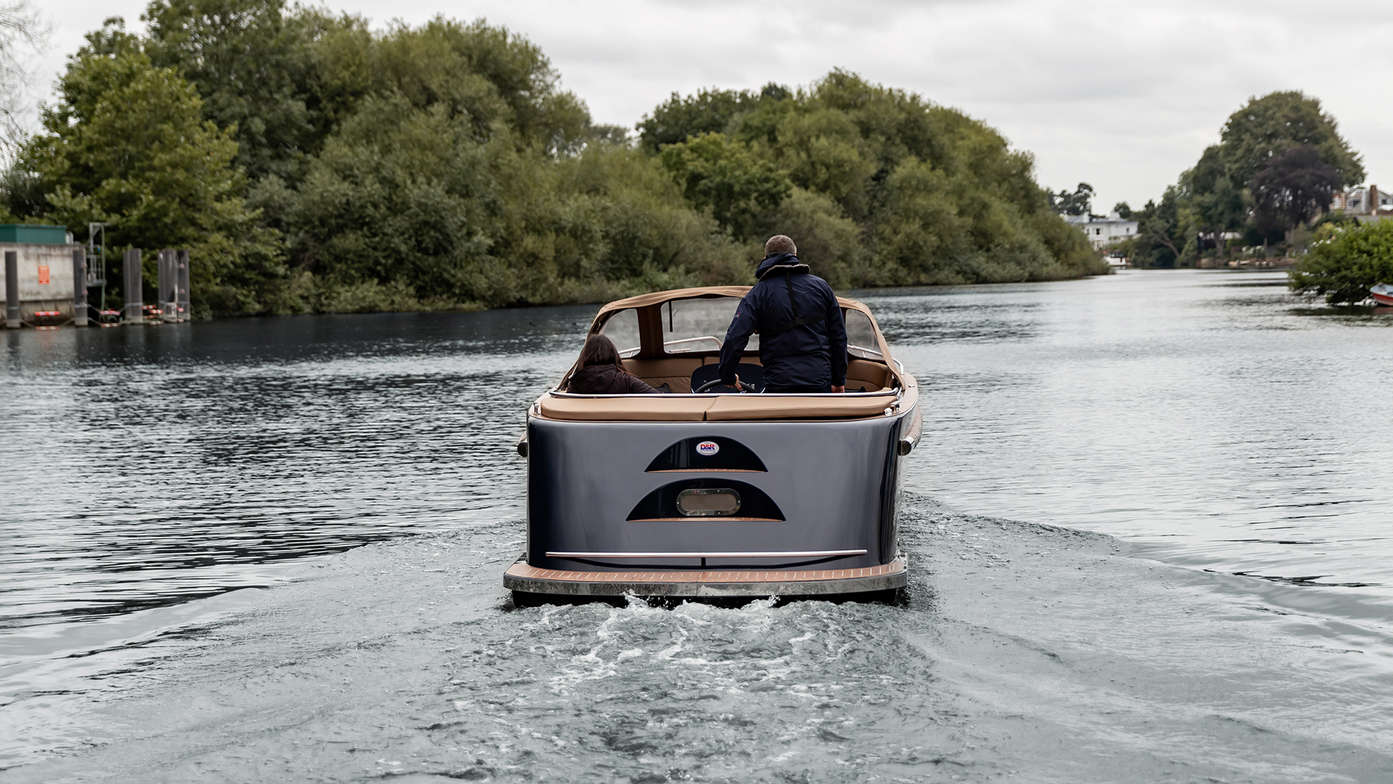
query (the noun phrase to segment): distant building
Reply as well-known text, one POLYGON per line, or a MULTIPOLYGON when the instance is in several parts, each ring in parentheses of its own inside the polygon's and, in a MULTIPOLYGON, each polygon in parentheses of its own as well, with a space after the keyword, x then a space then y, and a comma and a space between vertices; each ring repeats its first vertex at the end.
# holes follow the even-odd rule
POLYGON ((1120 241, 1136 236, 1139 224, 1134 220, 1124 220, 1115 212, 1105 217, 1092 215, 1062 215, 1062 219, 1083 231, 1095 249, 1101 249, 1120 241))
POLYGON ((1375 221, 1393 216, 1393 195, 1382 192, 1373 184, 1366 187, 1362 186, 1336 193, 1330 206, 1330 212, 1339 212, 1356 217, 1359 221, 1375 221))
MULTIPOLYGON (((14 252, 17 257, 18 298, 22 319, 31 320, 37 311, 59 311, 65 316, 73 316, 74 281, 73 250, 80 250, 81 246, 73 244, 71 236, 63 226, 44 226, 5 224, 0 226, 0 261, 6 252, 14 252)), ((0 304, 6 301, 6 276, 0 266, 0 304)))

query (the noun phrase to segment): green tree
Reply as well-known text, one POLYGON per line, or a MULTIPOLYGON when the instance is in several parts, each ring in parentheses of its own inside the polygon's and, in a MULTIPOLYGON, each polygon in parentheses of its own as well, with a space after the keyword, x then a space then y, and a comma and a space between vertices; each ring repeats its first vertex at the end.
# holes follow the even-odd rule
POLYGON ((758 96, 745 91, 702 89, 692 96, 684 97, 675 92, 637 124, 640 147, 655 154, 667 145, 679 143, 706 133, 724 133, 734 118, 752 108, 758 101, 758 96))
POLYGON ((1290 273, 1290 287, 1297 292, 1323 296, 1331 304, 1358 303, 1368 298, 1370 287, 1375 284, 1393 282, 1393 221, 1384 220, 1371 223, 1342 225, 1330 224, 1321 226, 1308 253, 1290 273))
POLYGON ((957 111, 837 69, 803 90, 770 84, 757 91, 708 90, 669 99, 644 118, 634 147, 621 128, 594 125, 583 101, 558 87, 558 75, 538 46, 504 28, 437 17, 421 26, 396 23, 376 32, 361 18, 274 0, 151 0, 140 36, 115 19, 91 36, 64 76, 64 94, 22 161, 0 180, 10 212, 82 225, 93 218, 114 220, 113 241, 149 248, 181 244, 197 253, 195 295, 217 312, 410 309, 575 301, 695 283, 747 283, 759 242, 774 232, 791 232, 819 271, 841 285, 1044 279, 1106 271, 1083 237, 1050 210, 1048 195, 1034 180, 1032 159, 991 128, 957 111))
POLYGON ((885 186, 885 207, 876 223, 875 238, 883 275, 876 283, 886 285, 891 281, 919 284, 970 282, 968 278, 959 276, 950 269, 951 261, 962 256, 968 236, 968 225, 961 219, 949 176, 926 162, 910 158, 901 163, 887 179, 885 186))
POLYGON ((1061 190, 1053 199, 1055 209, 1060 213, 1075 216, 1085 216, 1090 214, 1092 198, 1094 194, 1094 188, 1089 184, 1081 181, 1073 192, 1061 190))
POLYGON ((419 110, 398 96, 367 99, 310 164, 296 197, 291 198, 287 217, 292 254, 299 267, 312 273, 328 290, 354 291, 360 302, 327 306, 327 310, 382 309, 397 300, 440 298, 444 304, 509 302, 515 300, 517 273, 491 256, 501 229, 500 161, 491 160, 491 153, 514 154, 510 148, 493 149, 475 139, 469 119, 451 115, 444 105, 419 110))
POLYGON ((579 297, 589 290, 591 299, 603 299, 599 292, 634 294, 647 290, 677 287, 694 284, 728 284, 747 281, 751 267, 739 248, 719 230, 713 219, 696 211, 685 202, 680 189, 654 157, 627 147, 596 145, 587 148, 581 155, 561 162, 560 187, 566 215, 575 215, 573 237, 583 228, 595 231, 595 241, 577 242, 558 258, 569 279, 567 284, 579 297))
POLYGON ((258 294, 267 279, 281 275, 275 236, 257 228, 255 215, 242 202, 243 176, 233 163, 237 145, 228 132, 203 119, 198 93, 172 69, 156 68, 141 51, 125 51, 112 56, 86 54, 74 59, 59 82, 57 102, 43 114, 44 133, 33 138, 23 151, 20 168, 34 173, 47 200, 46 219, 78 227, 94 220, 110 222, 113 241, 140 248, 187 247, 193 253, 193 292, 201 309, 217 312, 254 312, 265 307, 258 294))
POLYGON ((1197 254, 1200 234, 1205 234, 1222 256, 1226 253, 1225 233, 1243 228, 1248 212, 1241 187, 1236 186, 1223 161, 1220 147, 1215 145, 1207 148, 1195 166, 1181 175, 1177 196, 1183 228, 1177 227, 1176 232, 1186 235, 1196 235, 1197 254))
POLYGON ((1148 202, 1139 215, 1136 262, 1142 266, 1151 267, 1176 267, 1181 257, 1187 240, 1187 231, 1180 214, 1180 198, 1178 188, 1172 186, 1167 188, 1160 203, 1148 202))
POLYGON ((310 107, 314 90, 312 44, 317 31, 307 15, 288 14, 284 0, 153 0, 142 17, 149 29, 145 50, 155 65, 175 69, 197 87, 202 98, 204 116, 219 127, 231 129, 238 143, 237 162, 253 180, 270 174, 295 180, 307 154, 312 153, 326 128, 310 107))
POLYGON ((786 114, 777 128, 777 143, 768 147, 764 155, 786 173, 794 185, 831 197, 846 214, 864 219, 870 212, 870 186, 877 169, 877 164, 852 117, 843 111, 815 106, 786 114))
POLYGON ((1289 148, 1268 161, 1253 178, 1251 187, 1259 226, 1270 226, 1287 231, 1303 224, 1327 209, 1335 192, 1340 186, 1340 173, 1324 160, 1317 149, 1308 144, 1289 148))
POLYGON ((753 233, 756 217, 760 212, 777 207, 792 189, 789 179, 770 162, 758 159, 742 144, 718 133, 707 133, 683 142, 668 145, 661 153, 662 164, 680 186, 686 199, 699 208, 710 212, 719 224, 737 238, 749 238, 753 233))
POLYGON ((1221 132, 1220 152, 1230 178, 1246 187, 1270 161, 1294 146, 1309 145, 1317 150, 1321 159, 1336 170, 1341 186, 1361 182, 1365 175, 1361 159, 1340 135, 1334 118, 1324 112, 1319 101, 1296 91, 1272 92, 1260 98, 1252 98, 1228 118, 1221 132))
POLYGON ((539 48, 525 38, 479 21, 467 25, 440 16, 416 29, 398 23, 374 46, 372 91, 380 95, 397 92, 419 109, 441 105, 450 113, 468 118, 476 140, 488 139, 499 125, 508 128, 516 145, 535 147, 548 154, 574 154, 591 136, 590 116, 583 102, 571 93, 558 90, 559 76, 539 48))

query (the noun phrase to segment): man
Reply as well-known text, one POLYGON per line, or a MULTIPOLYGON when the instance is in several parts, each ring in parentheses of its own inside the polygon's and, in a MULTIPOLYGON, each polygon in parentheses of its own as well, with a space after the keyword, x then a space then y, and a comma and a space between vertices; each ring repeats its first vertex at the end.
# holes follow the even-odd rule
POLYGON ((765 255, 756 270, 757 282, 739 304, 722 346, 719 373, 723 383, 741 388, 736 373, 740 358, 753 331, 760 334, 760 358, 764 371, 765 390, 769 392, 844 392, 847 361, 845 324, 835 294, 825 280, 810 273, 809 266, 798 261, 795 243, 786 235, 775 235, 765 243, 765 255))

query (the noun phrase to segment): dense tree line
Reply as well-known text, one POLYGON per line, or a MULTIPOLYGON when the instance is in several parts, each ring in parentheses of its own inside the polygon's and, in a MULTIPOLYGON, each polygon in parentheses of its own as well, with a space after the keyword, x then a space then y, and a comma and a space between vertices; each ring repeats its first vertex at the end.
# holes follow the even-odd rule
POLYGON ((81 233, 89 221, 107 221, 114 246, 190 248, 196 261, 194 295, 204 313, 225 314, 449 308, 594 300, 656 287, 748 281, 762 239, 779 231, 796 236, 805 259, 837 286, 1036 280, 1098 273, 1104 267, 1080 234, 1059 219, 1032 174, 1032 160, 989 127, 953 110, 837 70, 804 90, 771 85, 757 91, 712 90, 673 96, 644 117, 635 140, 624 129, 594 124, 580 98, 558 88, 558 75, 538 47, 503 28, 444 19, 374 31, 363 18, 269 0, 153 0, 144 14, 146 33, 136 36, 112 18, 70 59, 55 101, 0 183, 7 217, 64 223, 81 233))
POLYGON ((1139 221, 1138 236, 1126 249, 1139 266, 1167 267, 1192 265, 1202 256, 1225 257, 1231 250, 1226 235, 1238 234, 1242 246, 1284 246, 1299 231, 1323 215, 1336 191, 1364 180, 1363 162, 1339 133, 1335 120, 1323 111, 1317 99, 1288 90, 1251 99, 1227 119, 1218 144, 1206 148, 1194 166, 1181 174, 1177 183, 1167 188, 1159 201, 1151 201, 1131 215, 1139 221))

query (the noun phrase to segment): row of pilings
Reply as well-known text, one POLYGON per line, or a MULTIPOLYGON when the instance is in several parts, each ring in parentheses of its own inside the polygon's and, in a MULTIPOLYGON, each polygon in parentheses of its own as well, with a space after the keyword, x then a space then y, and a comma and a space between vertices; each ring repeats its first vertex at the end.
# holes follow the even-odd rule
MULTIPOLYGON (((13 250, 4 251, 5 307, 5 327, 14 329, 26 326, 57 326, 68 323, 84 327, 94 322, 104 326, 119 324, 175 323, 190 320, 190 260, 188 251, 168 249, 157 251, 157 301, 151 305, 144 303, 142 253, 140 249, 129 249, 124 252, 122 267, 124 304, 120 311, 100 310, 89 304, 89 285, 94 279, 89 273, 86 253, 79 247, 72 251, 72 318, 51 304, 51 309, 34 310, 34 304, 24 306, 23 284, 31 283, 21 278, 19 253, 13 250), (31 311, 28 318, 24 317, 26 307, 31 311)), ((37 283, 48 286, 50 273, 47 264, 37 266, 37 283)), ((105 278, 103 274, 95 276, 99 281, 105 278)), ((41 295, 42 301, 53 303, 41 295)))

